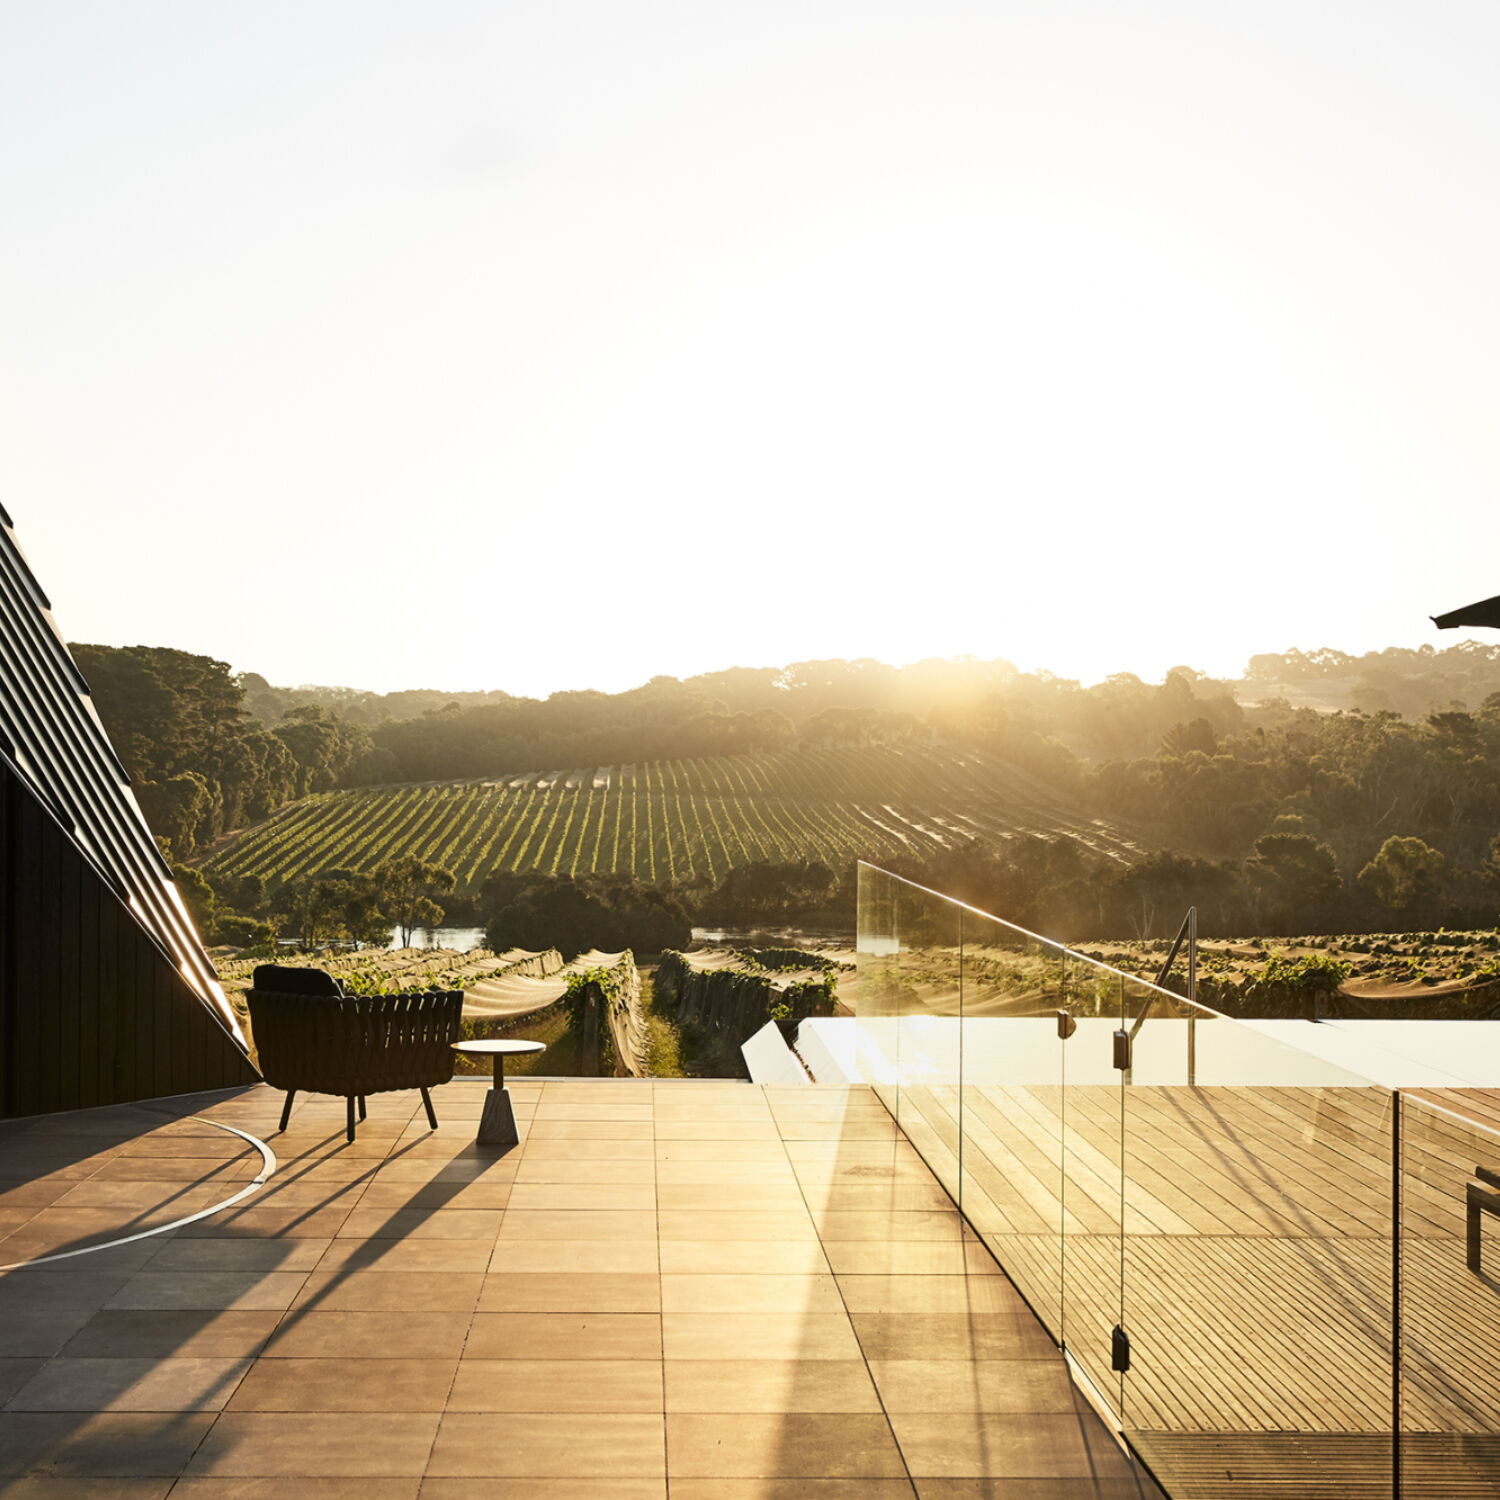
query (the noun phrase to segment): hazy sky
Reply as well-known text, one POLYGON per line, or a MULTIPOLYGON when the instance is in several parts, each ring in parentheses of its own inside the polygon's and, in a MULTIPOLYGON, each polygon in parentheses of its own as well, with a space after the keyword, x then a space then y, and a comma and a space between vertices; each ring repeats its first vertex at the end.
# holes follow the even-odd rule
POLYGON ((1024 0, 654 0, 377 3, 0 0, 0 493, 70 639, 179 645, 285 682, 547 691, 818 657, 997 656, 1091 680, 1120 669, 1155 678, 1176 662, 1234 674, 1256 650, 1453 643, 1426 616, 1500 591, 1492 502, 1500 483, 1500 7, 1491 0, 1024 0))

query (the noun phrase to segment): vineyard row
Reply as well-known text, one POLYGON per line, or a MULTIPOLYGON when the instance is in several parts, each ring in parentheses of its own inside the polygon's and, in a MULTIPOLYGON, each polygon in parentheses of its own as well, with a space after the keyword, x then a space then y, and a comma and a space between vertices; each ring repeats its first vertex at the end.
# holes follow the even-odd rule
POLYGON ((461 888, 476 889, 494 872, 625 875, 652 883, 700 878, 716 881, 731 869, 751 862, 923 856, 972 838, 1034 833, 1074 838, 1103 854, 1124 855, 1132 847, 1098 822, 1076 816, 1011 768, 977 753, 939 748, 874 747, 656 762, 481 782, 361 789, 309 798, 215 852, 205 865, 211 874, 260 877, 273 884, 334 867, 365 871, 398 856, 413 854, 455 870, 461 888))

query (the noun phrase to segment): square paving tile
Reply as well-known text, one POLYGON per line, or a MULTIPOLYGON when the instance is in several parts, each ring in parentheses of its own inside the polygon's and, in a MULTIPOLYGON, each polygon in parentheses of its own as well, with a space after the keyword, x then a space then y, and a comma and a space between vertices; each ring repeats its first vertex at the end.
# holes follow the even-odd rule
POLYGON ((955 1205, 947 1193, 935 1183, 896 1180, 873 1184, 843 1179, 822 1182, 801 1178, 800 1187, 812 1212, 820 1214, 830 1211, 885 1212, 956 1212, 955 1205))
POLYGON ((682 1240, 664 1241, 660 1243, 660 1266, 663 1274, 811 1275, 827 1272, 829 1268, 820 1242, 815 1237, 797 1240, 752 1240, 729 1239, 705 1241, 682 1240))
POLYGON ((823 1247, 833 1272, 840 1275, 980 1275, 1003 1276, 1002 1269, 984 1246, 971 1240, 913 1240, 891 1241, 869 1240, 840 1240, 824 1238, 823 1247))
POLYGON ((476 1314, 463 1354, 469 1359, 622 1360, 660 1360, 662 1351, 662 1320, 657 1314, 571 1313, 516 1313, 476 1314))
POLYGON ((260 1271, 156 1271, 148 1269, 136 1274, 104 1305, 111 1310, 280 1310, 289 1306, 307 1278, 302 1272, 260 1271))
POLYGON ((550 1142, 554 1143, 609 1140, 650 1142, 653 1137, 654 1126, 648 1118, 638 1121, 550 1120, 537 1119, 528 1133, 528 1149, 531 1142, 550 1142))
POLYGON ((734 1313, 753 1312, 843 1314, 846 1308, 837 1280, 829 1275, 749 1274, 663 1274, 661 1278, 661 1300, 663 1311, 677 1313, 734 1313))
POLYGON ((591 1160, 553 1157, 528 1153, 517 1162, 515 1177, 516 1183, 551 1184, 652 1185, 657 1179, 656 1165, 653 1158, 591 1160))
POLYGON ((237 1359, 255 1357, 274 1330, 282 1314, 277 1311, 109 1310, 96 1313, 65 1345, 62 1352, 70 1358, 208 1358, 237 1359))
MULTIPOLYGON (((15 1210, 8 1216, 13 1222, 0 1245, 0 1265, 62 1251, 74 1250, 90 1243, 102 1243, 119 1236, 122 1214, 128 1217, 133 1232, 169 1224, 180 1215, 170 1208, 137 1213, 126 1210, 99 1207, 67 1208, 59 1204, 32 1211, 28 1209, 15 1210)), ((6 1230, 5 1215, 0 1215, 0 1230, 6 1230)))
POLYGON ((485 1177, 445 1181, 406 1181, 381 1177, 366 1186, 358 1204, 360 1211, 402 1209, 429 1211, 439 1209, 497 1210, 506 1208, 512 1198, 512 1179, 508 1177, 485 1177))
POLYGON ((279 1203, 262 1203, 253 1198, 223 1212, 181 1227, 176 1232, 178 1236, 195 1238, 280 1236, 314 1238, 330 1238, 338 1233, 356 1201, 353 1195, 346 1195, 342 1206, 318 1207, 311 1204, 279 1203))
POLYGON ((135 1213, 159 1208, 168 1211, 167 1217, 183 1216, 217 1204, 236 1189, 233 1185, 185 1183, 165 1184, 157 1181, 103 1180, 93 1178, 72 1185, 56 1204, 59 1209, 88 1208, 103 1208, 115 1210, 115 1227, 135 1213))
POLYGON ((940 1211, 868 1210, 814 1210, 812 1214, 819 1234, 825 1239, 898 1241, 907 1240, 959 1240, 965 1237, 964 1222, 956 1210, 940 1211))
POLYGON ((262 1353, 267 1358, 360 1359, 380 1360, 419 1350, 424 1357, 442 1359, 459 1357, 468 1333, 469 1314, 449 1312, 411 1313, 388 1311, 360 1311, 313 1310, 290 1312, 280 1323, 262 1353))
POLYGON ((1143 1470, 1129 1477, 1101 1477, 1054 1479, 1030 1478, 939 1478, 920 1476, 915 1480, 918 1500, 1164 1500, 1162 1492, 1143 1470))
POLYGON ((655 1125, 655 1138, 660 1143, 689 1142, 764 1143, 780 1146, 781 1138, 774 1123, 769 1116, 757 1121, 708 1119, 686 1114, 679 1118, 660 1118, 655 1125))
MULTIPOLYGON (((575 1479, 529 1477, 516 1479, 496 1477, 473 1478, 429 1477, 423 1482, 422 1500, 580 1500, 580 1485, 575 1479)), ((587 1500, 668 1500, 665 1477, 641 1478, 606 1478, 590 1477, 583 1493, 587 1500)))
MULTIPOLYGON (((559 1477, 574 1483, 610 1478, 659 1478, 665 1475, 665 1447, 662 1416, 655 1413, 532 1413, 524 1424, 498 1423, 491 1414, 450 1413, 443 1420, 427 1471, 432 1476, 504 1476, 510 1478, 559 1477)), ((577 1489, 580 1497, 594 1490, 577 1489)))
POLYGON ((665 1364, 666 1406, 669 1412, 706 1413, 766 1412, 877 1413, 882 1409, 879 1395, 863 1360, 799 1359, 762 1359, 738 1361, 668 1359, 665 1364))
POLYGON ((485 1271, 494 1247, 494 1240, 420 1239, 413 1240, 381 1239, 364 1241, 346 1238, 333 1240, 317 1263, 316 1270, 322 1274, 340 1269, 374 1271, 385 1273, 418 1273, 435 1276, 485 1271))
POLYGON ((658 1150, 649 1135, 630 1139, 595 1139, 589 1141, 586 1153, 579 1150, 579 1143, 576 1139, 528 1138, 524 1150, 525 1158, 529 1163, 547 1159, 575 1162, 585 1155, 596 1162, 612 1159, 639 1160, 653 1160, 658 1150))
POLYGON ((798 1188, 798 1179, 790 1164, 783 1159, 769 1158, 741 1161, 683 1160, 672 1158, 655 1162, 655 1177, 658 1187, 742 1184, 758 1184, 789 1189, 798 1188))
POLYGON ((519 1166, 519 1158, 514 1154, 498 1157, 492 1152, 483 1157, 473 1157, 447 1161, 405 1156, 393 1156, 379 1163, 371 1183, 387 1184, 394 1182, 427 1183, 498 1182, 515 1180, 519 1166))
POLYGON ((97 1314, 88 1306, 74 1308, 45 1306, 35 1307, 7 1307, 0 1315, 0 1356, 11 1358, 44 1357, 55 1355, 97 1314))
POLYGON ((217 1418, 210 1414, 176 1414, 166 1422, 159 1414, 115 1413, 0 1412, 0 1477, 45 1474, 62 1478, 124 1478, 158 1476, 174 1477, 181 1473, 217 1418))
MULTIPOLYGON (((369 1477, 352 1478, 300 1475, 295 1480, 295 1500, 416 1500, 422 1483, 418 1478, 369 1477)), ((279 1477, 187 1477, 177 1481, 170 1494, 179 1500, 289 1500, 287 1479, 279 1477)))
POLYGON ((437 1413, 329 1413, 223 1412, 193 1455, 186 1471, 192 1475, 285 1477, 292 1480, 302 1476, 377 1477, 423 1474, 440 1418, 437 1413))
MULTIPOLYGON (((664 1500, 700 1500, 1117 1500, 1144 1495, 1110 1436, 1077 1396, 1049 1339, 869 1090, 762 1090, 729 1081, 530 1080, 516 1086, 524 1144, 501 1157, 472 1139, 487 1080, 451 1085, 437 1133, 428 1130, 416 1095, 376 1096, 355 1148, 345 1149, 341 1101, 300 1103, 287 1136, 273 1135, 281 1166, 268 1190, 183 1232, 0 1279, 0 1492, 157 1500, 186 1464, 170 1500, 414 1500, 664 1500)), ((0 1214, 26 1211, 7 1244, 25 1251, 231 1191, 259 1162, 207 1125, 131 1109, 113 1128, 76 1138, 42 1122, 20 1175, 4 1175, 19 1135, 0 1140, 0 1214)), ((281 1098, 260 1088, 204 1105, 274 1134, 281 1098)))
POLYGON ((820 1139, 791 1139, 784 1142, 785 1155, 796 1165, 804 1163, 836 1164, 845 1167, 860 1165, 883 1165, 889 1167, 906 1167, 924 1172, 928 1170, 920 1154, 904 1139, 897 1137, 887 1140, 859 1141, 820 1139))
POLYGON ((8 1480, 3 1491, 6 1500, 164 1500, 173 1486, 169 1479, 128 1479, 124 1478, 94 1479, 35 1477, 8 1480))
POLYGON ((907 1479, 861 1477, 852 1479, 819 1477, 694 1478, 675 1475, 671 1484, 671 1500, 916 1500, 916 1492, 907 1479))
POLYGON ((172 1236, 168 1234, 122 1244, 112 1244, 93 1249, 84 1254, 20 1265, 15 1270, 5 1273, 6 1277, 25 1278, 44 1276, 74 1277, 78 1276, 119 1275, 121 1279, 147 1266, 162 1246, 170 1242, 172 1236))
POLYGON ((662 1363, 654 1359, 488 1359, 467 1357, 460 1362, 448 1407, 449 1412, 533 1413, 594 1412, 602 1408, 615 1413, 662 1412, 664 1399, 662 1363))
POLYGON ((654 1273, 509 1272, 485 1277, 477 1309, 481 1312, 597 1312, 652 1313, 660 1312, 662 1278, 654 1273))
POLYGON ((47 1362, 40 1358, 10 1358, 0 1357, 0 1407, 6 1402, 34 1376, 47 1362))
POLYGON ((551 1240, 503 1238, 497 1241, 488 1262, 490 1275, 503 1275, 513 1272, 616 1273, 650 1274, 659 1270, 658 1243, 653 1239, 631 1240, 616 1243, 606 1239, 574 1241, 563 1238, 551 1240))
POLYGON ((29 1310, 57 1310, 96 1309, 102 1306, 129 1281, 131 1273, 117 1270, 103 1271, 93 1268, 92 1257, 77 1257, 70 1265, 91 1268, 67 1270, 47 1268, 7 1273, 0 1280, 0 1340, 11 1317, 29 1310))
POLYGON ((218 1131, 190 1138, 167 1135, 150 1135, 125 1143, 121 1149, 123 1155, 146 1157, 160 1156, 189 1158, 222 1159, 248 1157, 251 1149, 243 1141, 218 1131))
POLYGON ((504 1216, 500 1211, 451 1208, 360 1208, 352 1211, 337 1232, 336 1237, 366 1240, 389 1239, 413 1240, 430 1239, 451 1239, 468 1240, 492 1238, 500 1231, 504 1216))
POLYGON ((840 1144, 904 1140, 895 1123, 888 1116, 883 1120, 872 1115, 866 1118, 854 1117, 834 1120, 778 1119, 778 1128, 783 1139, 789 1142, 801 1140, 832 1140, 840 1144))
POLYGON ((371 1184, 385 1165, 384 1161, 373 1159, 326 1157, 318 1160, 301 1160, 278 1164, 276 1178, 291 1186, 322 1186, 334 1197, 339 1186, 352 1190, 371 1184))
POLYGON ((337 1310, 419 1312, 425 1311, 468 1312, 475 1308, 484 1278, 482 1273, 446 1271, 440 1274, 384 1271, 378 1264, 372 1269, 353 1269, 347 1266, 309 1274, 291 1306, 298 1311, 314 1309, 337 1310))
POLYGON ((658 1206, 663 1210, 677 1212, 722 1211, 766 1211, 805 1214, 808 1206, 796 1181, 752 1182, 719 1179, 712 1182, 660 1184, 657 1189, 658 1206))
POLYGON ((763 1125, 773 1122, 773 1115, 764 1105, 750 1104, 720 1104, 681 1102, 671 1102, 671 1096, 660 1094, 653 1114, 657 1122, 736 1122, 763 1125))
POLYGON ((147 1264, 152 1272, 217 1271, 240 1272, 311 1272, 332 1241, 313 1238, 238 1239, 232 1238, 163 1240, 147 1264))
POLYGON ((441 1412, 445 1406, 458 1363, 457 1359, 403 1358, 368 1359, 352 1370, 346 1361, 326 1358, 303 1359, 271 1358, 256 1360, 227 1403, 229 1411, 310 1412, 441 1412))
POLYGON ((813 1221, 804 1208, 787 1211, 765 1210, 727 1211, 685 1210, 677 1211, 663 1209, 657 1216, 661 1241, 763 1240, 772 1241, 818 1240, 813 1221))
POLYGON ((607 1103, 596 1098, 552 1103, 545 1096, 535 1110, 534 1118, 538 1121, 609 1121, 650 1122, 654 1118, 651 1103, 607 1103))
POLYGON ((654 1211, 657 1206, 657 1189, 652 1182, 621 1183, 617 1182, 597 1183, 518 1182, 511 1191, 509 1206, 514 1211, 580 1211, 654 1211))
POLYGON ((867 1360, 1032 1359, 1060 1358, 1049 1336, 1025 1309, 1007 1313, 931 1314, 851 1313, 851 1320, 867 1360))
POLYGON ((7 1411, 98 1412, 102 1411, 175 1412, 218 1411, 225 1405, 250 1365, 250 1360, 202 1357, 162 1358, 59 1357, 47 1362, 6 1404, 7 1411))
POLYGON ((612 1210, 527 1210, 508 1209, 498 1233, 501 1241, 532 1240, 602 1240, 614 1243, 629 1241, 655 1241, 657 1237, 657 1215, 652 1211, 612 1210))
POLYGON ((955 1313, 1020 1313, 1022 1299, 1007 1278, 989 1275, 969 1276, 964 1275, 846 1274, 836 1278, 846 1307, 852 1313, 936 1314, 955 1313))
POLYGON ((967 1414, 935 1414, 900 1411, 889 1416, 910 1474, 916 1477, 1055 1478, 1132 1477, 1129 1461, 1097 1421, 1087 1424, 1074 1415, 973 1413, 967 1414))
POLYGON ((935 1181, 925 1162, 918 1155, 900 1156, 883 1150, 873 1159, 865 1149, 808 1157, 805 1153, 810 1143, 788 1142, 789 1164, 800 1182, 809 1186, 853 1186, 915 1184, 930 1185, 935 1181))
POLYGON ((993 1412, 1062 1414, 1076 1411, 1080 1399, 1063 1362, 1056 1358, 1028 1360, 875 1360, 869 1366, 886 1410, 937 1413, 993 1412))
POLYGON ((672 1162, 700 1161, 764 1161, 785 1163, 787 1159, 786 1148, 779 1138, 767 1136, 751 1140, 704 1139, 661 1139, 651 1145, 651 1153, 660 1160, 672 1162))
POLYGON ((791 1360, 844 1360, 860 1358, 860 1348, 847 1315, 780 1313, 664 1313, 661 1320, 664 1353, 668 1360, 737 1360, 760 1359, 791 1360))
POLYGON ((903 1478, 906 1471, 889 1424, 881 1415, 795 1413, 714 1415, 673 1413, 667 1416, 668 1481, 679 1477, 778 1477, 903 1478))
POLYGON ((100 1154, 82 1159, 67 1155, 57 1156, 21 1143, 0 1145, 0 1178, 9 1181, 28 1181, 83 1180, 98 1172, 113 1159, 109 1154, 100 1154))

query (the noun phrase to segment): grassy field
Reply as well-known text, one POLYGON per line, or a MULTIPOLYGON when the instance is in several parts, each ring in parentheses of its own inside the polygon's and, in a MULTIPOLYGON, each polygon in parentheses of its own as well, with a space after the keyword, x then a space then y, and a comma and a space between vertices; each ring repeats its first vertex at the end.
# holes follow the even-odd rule
POLYGON ((880 746, 603 766, 459 783, 393 786, 328 793, 291 805, 274 818, 213 849, 202 865, 212 874, 259 876, 271 884, 334 867, 368 870, 398 855, 415 854, 456 871, 461 889, 475 890, 494 872, 627 875, 651 883, 722 875, 749 862, 924 855, 975 836, 1035 833, 1070 836, 1098 853, 1128 859, 1139 851, 1115 829, 1076 813, 1035 779, 990 756, 936 746, 880 746))

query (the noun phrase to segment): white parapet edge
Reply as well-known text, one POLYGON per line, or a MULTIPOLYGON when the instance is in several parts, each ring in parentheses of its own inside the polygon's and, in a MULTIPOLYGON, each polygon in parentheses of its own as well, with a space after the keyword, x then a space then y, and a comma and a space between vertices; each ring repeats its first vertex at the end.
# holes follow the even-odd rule
POLYGON ((742 1044, 741 1049, 753 1083, 760 1085, 787 1086, 810 1085, 812 1081, 803 1065, 787 1045, 776 1022, 770 1021, 742 1044))
POLYGON ((854 1018, 808 1017, 800 1023, 796 1040, 796 1052, 816 1083, 854 1085, 862 1082, 857 1057, 857 1027, 854 1018))

